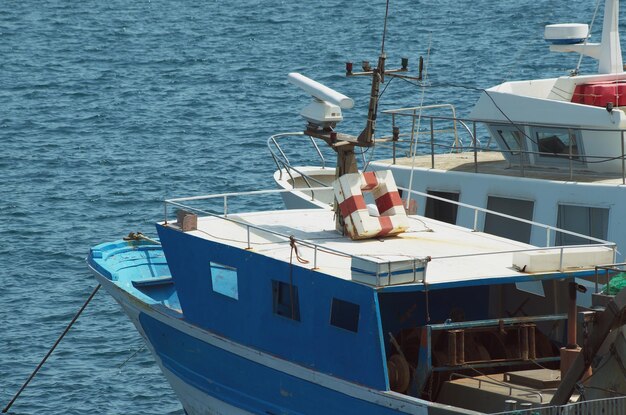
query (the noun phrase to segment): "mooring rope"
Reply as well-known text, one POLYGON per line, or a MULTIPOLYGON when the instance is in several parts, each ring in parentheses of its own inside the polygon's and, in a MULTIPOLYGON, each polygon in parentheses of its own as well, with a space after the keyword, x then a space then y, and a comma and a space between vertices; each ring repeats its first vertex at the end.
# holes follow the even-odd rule
POLYGON ((101 286, 102 285, 98 284, 85 302, 80 309, 75 315, 71 321, 42 360, 19 390, 12 399, 2 411, 2 413, 6 413, 8 411, 19 396, 38 372, 52 353, 76 321, 93 298, 101 286))

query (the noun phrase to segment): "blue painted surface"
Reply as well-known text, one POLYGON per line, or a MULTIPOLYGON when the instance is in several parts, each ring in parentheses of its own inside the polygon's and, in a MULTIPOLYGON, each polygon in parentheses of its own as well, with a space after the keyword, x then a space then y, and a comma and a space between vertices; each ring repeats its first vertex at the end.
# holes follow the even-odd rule
MULTIPOLYGON (((0 300, 0 327, 4 328, 0 344, 0 403, 7 404, 96 284, 84 261, 89 246, 118 239, 132 231, 153 232, 153 222, 162 219, 162 199, 206 193, 256 189, 268 185, 275 166, 264 147, 264 139, 278 131, 299 131, 303 126, 298 113, 309 98, 286 81, 286 73, 297 70, 355 99, 355 108, 345 112, 340 131, 357 135, 362 129, 370 90, 365 79, 343 77, 344 60, 374 62, 379 52, 385 1, 316 0, 315 6, 305 7, 302 2, 273 2, 269 10, 258 0, 226 2, 94 0, 74 1, 3 0, 0 9, 0 93, 2 104, 0 119, 0 207, 3 217, 0 226, 0 300)), ((401 56, 409 56, 413 69, 419 55, 428 55, 428 72, 433 85, 425 90, 425 103, 453 102, 460 116, 466 115, 481 91, 502 81, 566 75, 578 62, 577 54, 551 54, 542 36, 545 23, 591 20, 596 2, 538 2, 534 0, 463 0, 422 3, 414 0, 392 0, 386 44, 389 67, 397 65, 401 56)), ((17 414, 183 414, 182 408, 131 323, 111 297, 100 291, 41 372, 11 408, 17 414)), ((379 108, 418 105, 421 90, 396 79, 389 83, 379 108)), ((300 151, 288 156, 296 165, 313 160, 314 154, 300 151)), ((279 206, 278 198, 240 205, 245 208, 279 206)), ((379 116, 377 123, 381 134, 391 134, 389 117, 379 116)), ((582 74, 595 70, 597 63, 583 58, 582 74)), ((601 24, 594 24, 592 41, 599 40, 601 24)), ((620 22, 626 21, 626 7, 621 8, 620 22)))
POLYGON ((157 227, 178 292, 185 317, 189 322, 238 342, 298 363, 324 373, 382 390, 386 388, 385 352, 381 348, 380 338, 381 334, 373 288, 302 268, 293 265, 293 282, 298 288, 300 322, 273 313, 272 280, 289 282, 290 267, 287 263, 248 251, 213 242, 163 226, 157 227), (359 329, 356 333, 330 325, 330 311, 333 297, 360 305, 359 329), (211 286, 210 262, 216 262, 238 270, 238 300, 214 292, 211 286))
POLYGON ((175 309, 180 309, 180 304, 175 286, 164 254, 160 245, 145 241, 119 241, 101 244, 91 248, 87 261, 90 266, 100 274, 114 282, 139 299, 149 304, 159 303, 175 309))
POLYGON ((189 384, 212 396, 231 404, 255 413, 296 414, 375 414, 379 415, 396 414, 401 412, 355 398, 267 367, 208 344, 196 338, 183 333, 145 314, 140 314, 140 321, 150 341, 156 349, 165 367, 189 384))

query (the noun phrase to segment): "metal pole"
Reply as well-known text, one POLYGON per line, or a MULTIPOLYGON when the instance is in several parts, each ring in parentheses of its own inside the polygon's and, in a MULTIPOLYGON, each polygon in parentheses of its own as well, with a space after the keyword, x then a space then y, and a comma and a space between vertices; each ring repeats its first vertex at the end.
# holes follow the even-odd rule
POLYGON ((624 131, 623 129, 621 134, 622 138, 622 184, 626 184, 626 160, 624 160, 624 131))
POLYGON ((574 138, 573 134, 571 129, 568 129, 569 139, 569 166, 570 180, 574 179, 573 178, 573 163, 572 146, 572 142, 574 138))
MULTIPOLYGON (((411 134, 411 139, 410 151, 409 156, 413 156, 416 151, 416 148, 417 144, 415 141, 415 134, 416 114, 416 109, 413 109, 412 123, 411 134)), ((419 138, 419 133, 418 135, 418 140, 419 138)))
POLYGON ((8 411, 19 396, 38 372, 52 353, 76 321, 93 298, 101 286, 102 285, 98 284, 85 302, 80 309, 75 315, 71 321, 57 340, 52 347, 45 356, 20 389, 8 404, 2 411, 2 413, 9 412, 8 411))
POLYGON ((473 122, 473 145, 474 157, 474 161, 475 173, 478 173, 477 154, 477 148, 476 129, 476 122, 473 122))
MULTIPOLYGON (((432 116, 430 119, 431 144, 431 168, 435 169, 434 150, 434 122, 432 116)), ((418 137, 419 135, 419 130, 418 132, 418 137)))

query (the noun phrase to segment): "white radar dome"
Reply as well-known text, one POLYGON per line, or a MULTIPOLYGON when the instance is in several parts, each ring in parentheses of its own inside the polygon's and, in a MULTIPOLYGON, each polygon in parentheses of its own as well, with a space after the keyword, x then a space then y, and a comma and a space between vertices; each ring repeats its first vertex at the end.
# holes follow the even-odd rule
POLYGON ((559 24, 546 25, 545 28, 544 37, 546 41, 556 45, 561 44, 577 44, 582 43, 589 37, 589 28, 587 24, 571 23, 559 24))

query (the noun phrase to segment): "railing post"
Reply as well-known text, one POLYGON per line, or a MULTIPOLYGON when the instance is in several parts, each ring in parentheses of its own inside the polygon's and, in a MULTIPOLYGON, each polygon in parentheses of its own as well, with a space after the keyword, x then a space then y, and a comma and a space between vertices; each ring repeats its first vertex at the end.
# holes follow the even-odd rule
POLYGON ((223 206, 224 213, 223 211, 224 217, 227 217, 228 208, 227 197, 228 196, 224 195, 224 201, 223 203, 224 207, 223 206))
POLYGON ((325 159, 313 137, 309 136, 309 137, 311 141, 321 160, 323 170, 325 167, 325 159))
POLYGON ((431 145, 431 168, 435 169, 434 150, 434 121, 432 117, 430 119, 431 145))
POLYGON ((550 245, 550 241, 551 235, 550 230, 551 230, 550 228, 546 228, 546 247, 549 247, 550 245))
POLYGON ((247 250, 251 250, 250 233, 250 226, 248 225, 246 226, 247 232, 247 250))
POLYGON ((167 201, 165 201, 164 204, 164 225, 167 225, 167 201))
POLYGON ((317 263, 318 246, 314 245, 314 264, 313 268, 314 270, 318 269, 317 264, 317 263))
POLYGON ((569 142, 569 166, 570 180, 574 179, 573 178, 573 162, 572 145, 573 137, 572 130, 568 128, 569 142))
MULTIPOLYGON (((417 143, 413 140, 415 140, 415 134, 416 114, 416 109, 413 109, 412 123, 411 134, 410 142, 411 142, 410 148, 410 152, 409 156, 413 156, 416 151, 416 147, 417 143)), ((419 135, 418 133, 418 137, 419 139, 419 135)))
POLYGON ((563 261, 564 249, 562 246, 560 249, 560 258, 559 271, 562 272, 563 272, 563 261))
POLYGON ((622 140, 621 138, 622 150, 622 184, 626 184, 626 160, 624 160, 624 130, 622 130, 620 136, 621 134, 622 140))
POLYGON ((474 211, 474 222, 473 231, 477 232, 478 216, 478 211, 476 208, 474 211))
POLYGON ((477 122, 473 121, 473 138, 472 136, 473 141, 474 161, 474 165, 475 173, 478 173, 477 153, 477 147, 476 128, 476 123, 477 122))

